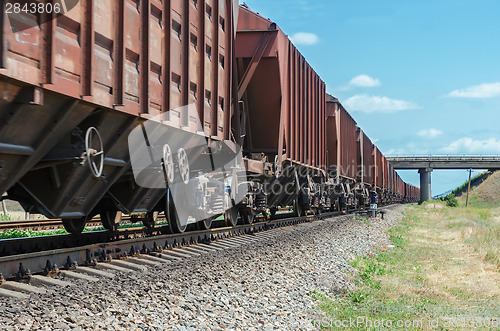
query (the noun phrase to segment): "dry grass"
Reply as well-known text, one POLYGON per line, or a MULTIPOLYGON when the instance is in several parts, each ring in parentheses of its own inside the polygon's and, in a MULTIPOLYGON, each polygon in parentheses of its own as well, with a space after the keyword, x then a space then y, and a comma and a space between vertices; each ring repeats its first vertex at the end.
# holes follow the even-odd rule
POLYGON ((355 318, 368 315, 374 320, 385 319, 395 321, 400 320, 423 321, 423 324, 413 329, 436 330, 434 326, 429 325, 428 320, 439 320, 439 329, 470 329, 464 326, 446 327, 447 323, 463 319, 470 320, 493 321, 497 326, 500 322, 500 273, 499 266, 496 262, 499 245, 490 239, 491 233, 497 234, 499 209, 459 208, 446 207, 443 203, 433 202, 418 206, 409 207, 400 227, 390 231, 393 241, 397 247, 372 258, 363 258, 354 263, 361 276, 356 291, 341 298, 327 298, 318 294, 319 303, 318 307, 326 312, 333 320, 340 319, 355 318), (362 276, 374 269, 372 276, 362 276), (491 253, 494 258, 488 257, 487 251, 491 253))
POLYGON ((460 237, 464 244, 473 248, 475 252, 482 258, 496 266, 497 270, 500 271, 500 208, 483 208, 473 207, 465 208, 460 201, 460 207, 454 208, 450 208, 445 215, 443 226, 447 228, 460 237))
MULTIPOLYGON (((498 247, 488 240, 487 234, 491 229, 484 227, 469 219, 458 220, 453 217, 447 216, 452 219, 442 218, 441 213, 427 213, 425 217, 429 225, 434 224, 428 228, 416 228, 410 232, 417 238, 416 245, 427 245, 434 248, 426 261, 422 264, 422 268, 429 281, 429 286, 434 287, 437 293, 449 298, 450 289, 460 289, 462 296, 468 296, 483 300, 500 297, 500 276, 498 260, 498 247), (494 252, 495 258, 488 258, 486 252, 494 252)), ((458 213, 454 209, 453 213, 458 213)))
MULTIPOLYGON (((485 208, 500 208, 500 171, 497 171, 489 177, 480 185, 471 192, 470 197, 470 202, 472 207, 485 208)), ((465 195, 461 197, 461 202, 464 203, 465 199, 465 195)))
POLYGON ((419 273, 421 278, 426 280, 422 282, 422 289, 412 286, 413 295, 420 295, 439 303, 435 308, 452 307, 460 314, 471 314, 486 310, 496 312, 498 318, 500 314, 500 253, 500 225, 499 221, 500 209, 487 209, 458 207, 450 208, 441 203, 433 202, 420 207, 415 207, 415 211, 419 216, 420 222, 408 232, 408 249, 423 252, 422 256, 418 257, 420 268, 419 273))
MULTIPOLYGON (((475 253, 485 261, 490 262, 500 271, 500 170, 490 176, 470 193, 469 207, 465 209, 466 199, 466 193, 458 199, 459 207, 446 209, 446 213, 439 213, 434 216, 444 217, 444 223, 439 223, 447 228, 458 231, 460 236, 464 243, 473 248, 475 253)), ((427 209, 442 208, 442 204, 433 202, 425 205, 427 209)))

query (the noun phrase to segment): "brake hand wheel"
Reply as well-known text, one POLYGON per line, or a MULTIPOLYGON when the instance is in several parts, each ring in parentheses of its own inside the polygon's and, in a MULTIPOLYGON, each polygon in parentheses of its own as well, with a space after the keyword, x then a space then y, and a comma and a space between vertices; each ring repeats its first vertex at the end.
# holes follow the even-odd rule
POLYGON ((101 177, 103 169, 104 161, 104 154, 103 143, 100 135, 98 131, 95 127, 91 127, 87 129, 85 137, 85 151, 86 159, 93 176, 97 178, 101 177))
POLYGON ((189 182, 190 176, 190 170, 188 156, 186 152, 183 148, 179 148, 177 153, 178 163, 181 180, 186 184, 190 183, 189 182))
POLYGON ((172 150, 168 144, 165 144, 163 148, 163 162, 165 174, 167 179, 168 183, 169 184, 173 183, 174 179, 174 174, 175 170, 174 165, 172 150))

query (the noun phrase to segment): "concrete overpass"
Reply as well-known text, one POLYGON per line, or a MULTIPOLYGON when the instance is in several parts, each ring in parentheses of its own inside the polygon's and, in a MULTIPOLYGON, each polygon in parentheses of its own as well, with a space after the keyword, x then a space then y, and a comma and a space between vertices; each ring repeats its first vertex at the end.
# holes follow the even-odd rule
POLYGON ((431 199, 431 173, 433 169, 479 169, 500 170, 500 156, 463 155, 458 156, 446 155, 421 155, 401 156, 397 155, 388 157, 387 160, 394 169, 416 169, 420 174, 420 189, 421 201, 426 201, 431 199))

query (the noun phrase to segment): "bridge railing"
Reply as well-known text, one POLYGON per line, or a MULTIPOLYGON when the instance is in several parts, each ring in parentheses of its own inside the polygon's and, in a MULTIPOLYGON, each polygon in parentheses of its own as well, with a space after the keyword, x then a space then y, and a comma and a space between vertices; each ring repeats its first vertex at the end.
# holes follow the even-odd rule
POLYGON ((442 154, 444 155, 434 154, 405 154, 407 155, 399 154, 395 154, 391 155, 386 155, 388 160, 395 159, 399 161, 423 161, 427 160, 436 161, 494 161, 500 161, 500 155, 470 155, 464 154, 460 155, 442 154))

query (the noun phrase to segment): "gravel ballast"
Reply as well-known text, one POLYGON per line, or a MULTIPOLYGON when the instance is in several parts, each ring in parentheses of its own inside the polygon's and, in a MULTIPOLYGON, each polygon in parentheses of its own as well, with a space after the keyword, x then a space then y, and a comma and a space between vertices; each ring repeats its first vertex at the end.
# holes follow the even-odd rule
POLYGON ((83 280, 68 280, 76 286, 62 288, 49 286, 47 294, 31 294, 29 300, 22 300, 0 297, 0 325, 6 330, 29 329, 108 329, 147 330, 152 329, 213 330, 235 329, 248 330, 299 329, 315 329, 312 322, 320 316, 314 309, 314 301, 309 294, 314 290, 330 295, 342 294, 352 289, 355 271, 348 263, 358 256, 374 254, 378 247, 387 247, 390 243, 387 229, 393 226, 401 216, 404 206, 393 206, 386 212, 384 220, 377 218, 364 222, 357 216, 342 216, 326 221, 307 223, 274 231, 272 236, 262 239, 254 244, 224 251, 213 252, 156 267, 148 267, 148 271, 135 271, 131 273, 117 273, 113 279, 103 277, 97 282, 87 282, 83 280))

